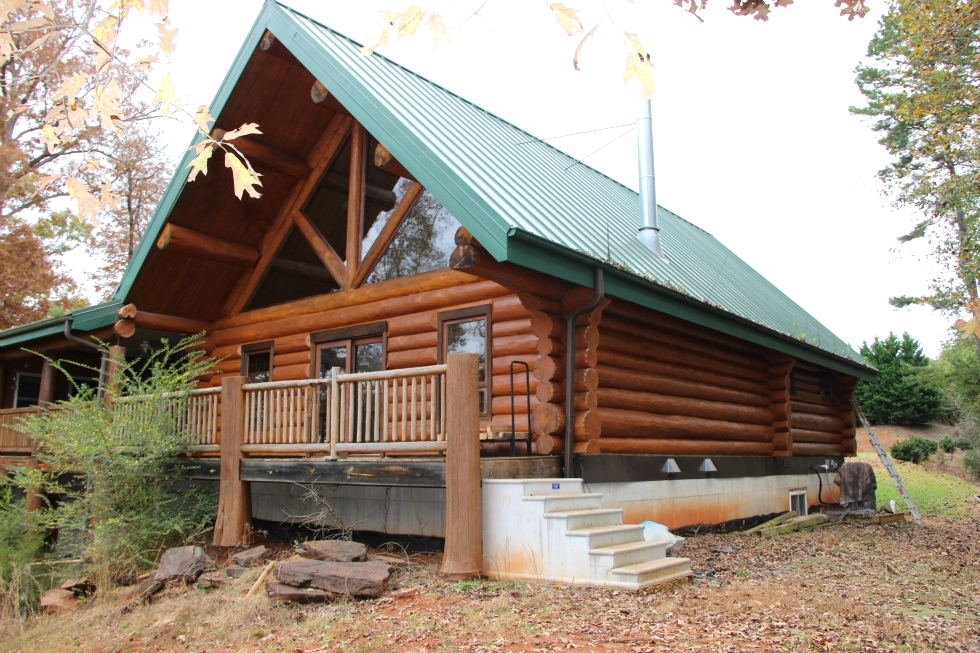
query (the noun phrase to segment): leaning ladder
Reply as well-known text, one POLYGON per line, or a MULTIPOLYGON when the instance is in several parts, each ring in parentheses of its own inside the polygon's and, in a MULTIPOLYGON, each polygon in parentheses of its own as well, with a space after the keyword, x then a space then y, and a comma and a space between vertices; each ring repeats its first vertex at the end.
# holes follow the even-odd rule
POLYGON ((867 426, 871 443, 882 463, 887 470, 894 484, 898 490, 916 523, 922 525, 922 516, 911 498, 905 489, 897 472, 888 454, 882 446, 875 433, 873 428, 860 409, 856 402, 852 400, 851 404, 860 422, 867 426))

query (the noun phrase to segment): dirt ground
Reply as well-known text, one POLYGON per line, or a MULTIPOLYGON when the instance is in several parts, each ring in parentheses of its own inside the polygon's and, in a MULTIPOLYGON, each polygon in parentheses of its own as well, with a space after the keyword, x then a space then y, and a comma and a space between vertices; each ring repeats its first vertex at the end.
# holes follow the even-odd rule
POLYGON ((244 597, 260 570, 216 591, 170 587, 157 601, 128 615, 119 615, 114 604, 96 602, 81 611, 58 617, 45 616, 23 627, 8 623, 0 634, 0 651, 278 651, 291 653, 456 651, 469 652, 582 650, 635 652, 658 651, 980 651, 980 509, 968 519, 882 526, 851 520, 773 539, 733 534, 706 534, 689 538, 682 553, 692 559, 695 576, 690 582, 634 593, 548 584, 480 581, 450 582, 438 576, 439 554, 403 556, 387 596, 377 600, 341 602, 323 606, 276 605, 261 594, 245 601, 244 597))

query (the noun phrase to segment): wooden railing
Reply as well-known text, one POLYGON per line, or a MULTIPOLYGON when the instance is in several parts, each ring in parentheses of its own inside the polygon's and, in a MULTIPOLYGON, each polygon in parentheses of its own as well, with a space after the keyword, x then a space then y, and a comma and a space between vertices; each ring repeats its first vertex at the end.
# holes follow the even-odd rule
POLYGON ((243 454, 323 453, 332 456, 353 453, 433 452, 445 450, 446 365, 367 373, 344 374, 335 368, 329 378, 242 385, 244 404, 243 454))
POLYGON ((33 452, 33 443, 27 435, 19 429, 18 424, 22 419, 38 413, 39 409, 35 407, 20 408, 0 410, 0 455, 19 454, 29 454, 33 452))
MULTIPOLYGON (((166 393, 162 396, 163 402, 163 410, 169 413, 174 422, 174 427, 176 431, 185 435, 187 443, 193 453, 215 453, 219 451, 219 412, 220 388, 208 388, 182 393, 166 393)), ((117 397, 112 402, 114 413, 119 416, 119 424, 137 434, 140 426, 132 421, 140 416, 138 404, 150 400, 150 396, 117 397)), ((134 437, 134 444, 138 444, 138 437, 134 437)))

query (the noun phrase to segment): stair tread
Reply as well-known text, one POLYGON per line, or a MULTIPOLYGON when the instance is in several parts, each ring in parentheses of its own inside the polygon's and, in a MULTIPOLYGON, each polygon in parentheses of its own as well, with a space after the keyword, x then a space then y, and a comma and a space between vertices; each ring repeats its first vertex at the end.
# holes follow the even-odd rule
POLYGON ((648 572, 675 567, 689 566, 691 561, 689 558, 666 557, 650 561, 641 562, 612 569, 610 573, 626 574, 629 575, 635 574, 637 575, 648 572))
POLYGON ((563 510, 546 513, 542 516, 545 518, 558 519, 569 517, 573 517, 591 515, 607 515, 617 513, 622 513, 622 509, 614 508, 586 508, 588 509, 563 510))
POLYGON ((610 555, 648 548, 656 548, 659 546, 669 545, 666 540, 641 540, 638 541, 612 545, 591 549, 589 554, 600 555, 610 555))
POLYGON ((525 495, 521 498, 526 501, 545 501, 557 499, 579 499, 596 498, 601 502, 602 496, 601 494, 591 493, 547 493, 545 494, 539 494, 525 495))
POLYGON ((594 526, 570 530, 566 531, 566 535, 582 537, 608 533, 633 531, 642 534, 643 528, 642 526, 626 524, 616 524, 618 525, 594 526))

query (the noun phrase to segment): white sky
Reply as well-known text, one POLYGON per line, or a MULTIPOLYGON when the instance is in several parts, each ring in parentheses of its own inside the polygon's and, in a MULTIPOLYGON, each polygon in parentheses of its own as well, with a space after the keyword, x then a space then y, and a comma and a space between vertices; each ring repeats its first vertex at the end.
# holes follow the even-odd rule
MULTIPOLYGON (((643 14, 617 16, 621 26, 640 33, 654 60, 657 88, 653 103, 658 203, 711 233, 851 345, 893 332, 909 331, 933 357, 948 334, 948 320, 926 308, 895 310, 886 302, 891 295, 921 293, 938 270, 922 256, 924 247, 897 249, 897 236, 909 230, 916 216, 892 210, 874 175, 889 159, 866 122, 848 114, 848 106, 862 102, 852 73, 874 31, 886 0, 872 0, 873 14, 852 22, 838 16, 832 0, 811 0, 773 11, 768 24, 735 17, 725 10, 726 0, 710 0, 703 25, 667 0, 645 0, 632 10, 643 14)), ((600 28, 607 38, 585 46, 582 73, 570 65, 577 38, 564 35, 544 0, 471 0, 438 5, 450 29, 451 43, 435 53, 426 33, 380 51, 535 135, 549 137, 635 122, 635 91, 621 82, 623 51, 616 30, 600 28)), ((171 21, 180 30, 172 68, 177 88, 191 108, 210 102, 262 5, 261 0, 171 0, 171 21)), ((381 28, 376 8, 405 9, 406 0, 288 0, 289 5, 362 42, 372 41, 381 28)), ((586 159, 586 163, 636 189, 636 140, 632 132, 586 159)), ((550 141, 576 157, 586 156, 626 129, 550 141)), ((191 127, 174 128, 174 150, 177 156, 190 139, 191 127)), ((566 0, 566 4, 581 8, 598 4, 592 0, 566 0)), ((607 0, 608 7, 627 6, 625 0, 607 0)), ((583 18, 587 30, 596 21, 583 18)))

